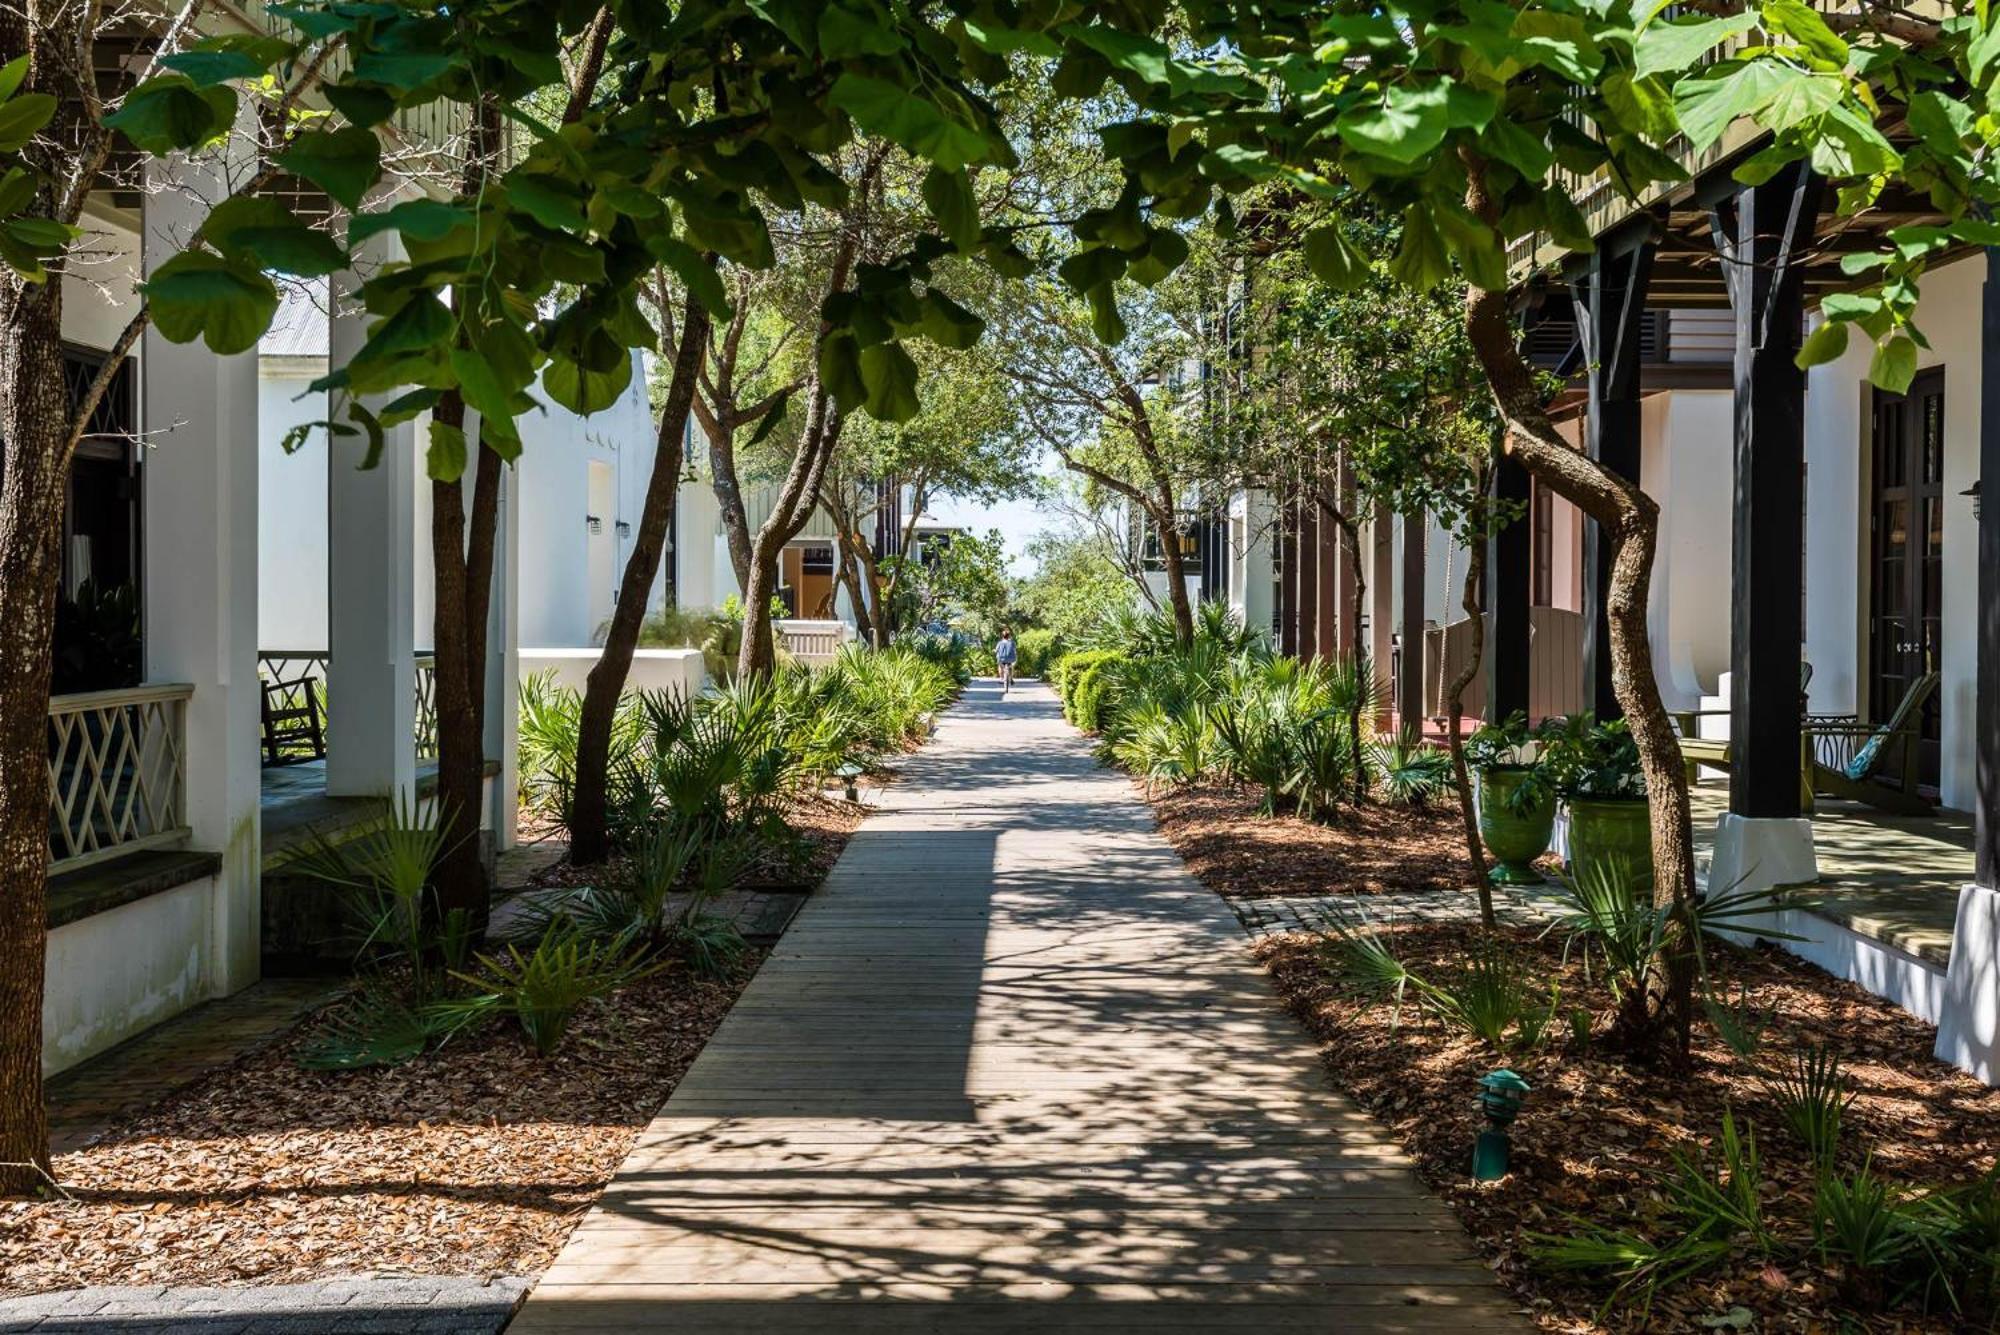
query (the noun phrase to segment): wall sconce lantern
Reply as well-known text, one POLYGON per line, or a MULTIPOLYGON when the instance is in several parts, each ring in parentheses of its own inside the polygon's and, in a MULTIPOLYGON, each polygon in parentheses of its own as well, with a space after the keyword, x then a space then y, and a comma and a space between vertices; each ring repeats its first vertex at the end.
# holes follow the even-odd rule
POLYGON ((615 528, 616 534, 620 537, 626 537, 630 535, 631 529, 631 524, 627 521, 616 521, 615 528))
POLYGON ((589 532, 595 534, 602 531, 603 523, 601 517, 593 514, 586 514, 586 525, 589 532))
POLYGON ((1974 521, 1980 520, 1981 512, 1981 479, 1959 494, 1971 497, 1974 521))
POLYGON ((1517 1073, 1505 1068, 1487 1074, 1479 1082, 1482 1088, 1478 1101, 1489 1125, 1479 1132, 1473 1150, 1471 1172, 1474 1182, 1497 1182, 1508 1173, 1511 1143, 1507 1129, 1516 1118, 1531 1088, 1517 1073))

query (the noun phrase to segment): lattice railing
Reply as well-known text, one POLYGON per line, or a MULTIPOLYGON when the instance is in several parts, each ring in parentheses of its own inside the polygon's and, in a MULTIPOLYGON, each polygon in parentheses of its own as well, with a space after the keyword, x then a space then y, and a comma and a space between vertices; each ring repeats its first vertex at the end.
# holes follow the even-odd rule
POLYGON ((418 763, 436 760, 439 754, 436 697, 436 660, 434 652, 419 652, 415 659, 415 752, 418 763))
POLYGON ((49 837, 51 870, 67 870, 138 850, 184 843, 190 832, 186 822, 186 716, 192 685, 170 684, 57 696, 49 702, 48 773, 52 799, 49 837))

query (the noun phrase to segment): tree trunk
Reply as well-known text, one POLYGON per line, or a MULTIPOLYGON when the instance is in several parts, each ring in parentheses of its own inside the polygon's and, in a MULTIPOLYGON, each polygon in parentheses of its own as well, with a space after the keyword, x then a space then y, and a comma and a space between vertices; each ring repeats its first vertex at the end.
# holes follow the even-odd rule
POLYGON ((776 633, 768 607, 778 584, 778 557, 784 542, 767 544, 760 533, 760 539, 752 560, 745 592, 744 626, 738 662, 739 680, 765 679, 772 675, 776 667, 776 633))
MULTIPOLYGON (((1486 543, 1475 540, 1469 557, 1461 602, 1470 619, 1471 644, 1467 660, 1447 687, 1447 741, 1452 763, 1455 789, 1461 805, 1462 824, 1470 867, 1478 894, 1482 924, 1490 930, 1496 926, 1490 883, 1479 833, 1461 732, 1463 713, 1462 694, 1478 672, 1483 655, 1484 641, 1483 613, 1479 598, 1484 570, 1486 543)), ((1483 496, 1486 489, 1483 482, 1478 492, 1483 496)))
POLYGON ((11 322, 0 342, 0 555, 0 720, 0 855, 0 1195, 23 1195, 45 1185, 49 1154, 41 1065, 51 791, 48 779, 48 710, 54 613, 60 570, 60 533, 68 462, 64 448, 71 426, 61 352, 62 280, 54 277, 36 290, 5 276, 11 322))
MULTIPOLYGON (((1358 530, 1351 517, 1341 507, 1328 505, 1322 494, 1319 501, 1339 531, 1344 551, 1354 569, 1353 592, 1350 613, 1353 627, 1354 657, 1358 686, 1373 682, 1365 637, 1360 632, 1362 615, 1366 605, 1367 582, 1360 556, 1361 551, 1358 530)), ((1367 798, 1368 777, 1365 765, 1360 762, 1363 717, 1366 691, 1358 688, 1353 694, 1348 715, 1348 723, 1356 750, 1354 785, 1354 802, 1359 807, 1367 798)))
POLYGON ((719 425, 710 435, 710 449, 712 484, 725 534, 732 567, 739 589, 744 591, 747 600, 754 541, 748 523, 747 512, 736 470, 733 448, 733 428, 719 425))
MULTIPOLYGON (((1607 600, 1614 691, 1634 737, 1648 789, 1656 905, 1673 907, 1677 931, 1666 952, 1668 983, 1659 1019, 1679 1063, 1686 1061, 1691 1028, 1693 977, 1691 908, 1695 879, 1687 783, 1676 738, 1658 690, 1646 621, 1650 577, 1657 535, 1658 504, 1633 484, 1609 472, 1564 440, 1549 421, 1535 377, 1514 340, 1504 295, 1469 288, 1466 309, 1467 334, 1490 383, 1506 429, 1505 446, 1536 477, 1597 521, 1613 552, 1607 600)), ((1468 211, 1493 226, 1495 209, 1483 190, 1484 163, 1468 152, 1468 211)))
POLYGON ((682 447, 700 365, 707 345, 710 315, 691 295, 686 299, 672 377, 656 435, 656 452, 633 548, 625 566, 605 645, 588 676, 581 714, 570 827, 570 860, 578 864, 598 863, 608 855, 608 775, 611 735, 617 707, 644 621, 651 590, 658 577, 675 506, 683 455, 682 447))
MULTIPOLYGON (((483 721, 486 625, 491 579, 500 459, 483 445, 483 425, 473 449, 473 504, 468 515, 463 480, 433 481, 431 536, 435 594, 433 623, 434 687, 439 752, 436 797, 443 848, 433 881, 441 914, 463 909, 477 932, 483 930, 489 903, 489 889, 479 842, 484 780, 483 721)), ((433 411, 434 420, 463 429, 466 416, 464 401, 455 391, 447 391, 433 411)))
POLYGON ((1172 509, 1168 508, 1164 519, 1156 514, 1154 518, 1159 527, 1170 605, 1175 626, 1176 639, 1183 646, 1191 646, 1194 638, 1194 618, 1187 591, 1182 558, 1177 538, 1178 534, 1172 523, 1172 509))

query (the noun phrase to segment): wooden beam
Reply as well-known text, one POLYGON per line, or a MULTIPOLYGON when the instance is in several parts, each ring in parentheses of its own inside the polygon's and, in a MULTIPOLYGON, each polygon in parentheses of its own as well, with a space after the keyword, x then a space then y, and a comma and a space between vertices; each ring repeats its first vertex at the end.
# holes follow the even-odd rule
MULTIPOLYGON (((1978 598, 1975 628, 1975 782, 1974 822, 1976 882, 1990 889, 2000 889, 2000 500, 1992 507, 1983 506, 1983 493, 1978 501, 1978 598)), ((1989 474, 2000 481, 2000 248, 1989 248, 1983 293, 1981 405, 1979 486, 1989 474)))
POLYGON ((1495 470, 1494 490, 1497 502, 1518 509, 1517 517, 1490 536, 1487 575, 1487 605, 1492 614, 1492 642, 1487 661, 1486 719, 1494 722, 1528 709, 1530 684, 1530 608, 1532 600, 1533 560, 1531 541, 1531 479, 1524 466, 1510 455, 1503 454, 1495 470))
MULTIPOLYGON (((1656 245, 1649 235, 1619 251, 1602 246, 1579 270, 1573 281, 1578 332, 1583 346, 1588 399, 1585 421, 1585 449, 1600 465, 1636 484, 1640 476, 1640 337, 1656 245)), ((1608 611, 1611 547, 1595 521, 1587 520, 1584 537, 1584 665, 1586 700, 1600 720, 1623 716, 1613 690, 1608 611)))
POLYGON ((1805 373, 1796 364, 1803 314, 1802 270, 1796 262, 1813 235, 1825 182, 1805 164, 1794 164, 1761 185, 1745 188, 1717 205, 1714 230, 1729 285, 1736 325, 1731 717, 1730 811, 1742 817, 1796 818, 1800 808, 1805 373))

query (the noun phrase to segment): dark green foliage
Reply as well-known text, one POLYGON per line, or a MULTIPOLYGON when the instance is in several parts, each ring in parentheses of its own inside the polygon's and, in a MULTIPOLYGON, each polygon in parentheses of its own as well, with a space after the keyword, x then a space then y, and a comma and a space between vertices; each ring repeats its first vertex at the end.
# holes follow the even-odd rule
POLYGON ((1763 1077, 1766 1091, 1776 1104, 1786 1125, 1817 1163, 1831 1165, 1838 1147, 1842 1120, 1853 1098, 1841 1071, 1837 1055, 1823 1045, 1813 1045, 1793 1050, 1785 1064, 1763 1077))
POLYGON ((1380 792, 1388 801, 1401 805, 1424 808, 1453 785, 1451 758, 1448 752, 1424 742, 1415 725, 1406 725, 1392 741, 1376 741, 1369 749, 1380 792))
POLYGON ((628 935, 599 940, 557 927, 546 932, 529 953, 509 944, 502 955, 480 955, 477 969, 453 975, 475 992, 472 996, 442 1005, 443 1012, 464 1025, 492 1016, 511 1016, 541 1056, 555 1052, 578 1008, 660 968, 660 963, 646 963, 628 935))

